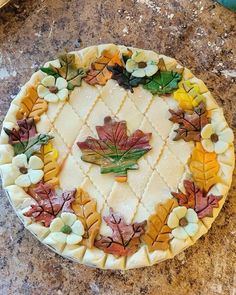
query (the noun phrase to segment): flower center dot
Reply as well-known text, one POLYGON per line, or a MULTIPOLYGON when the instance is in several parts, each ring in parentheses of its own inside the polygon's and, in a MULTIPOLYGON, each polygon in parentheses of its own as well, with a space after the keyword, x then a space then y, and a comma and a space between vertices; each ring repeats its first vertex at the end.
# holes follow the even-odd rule
POLYGON ((182 226, 182 227, 187 225, 188 223, 187 219, 184 217, 179 220, 179 225, 182 226))
POLYGON ((21 174, 27 174, 28 173, 28 169, 25 167, 20 167, 19 170, 21 174))
POLYGON ((48 88, 50 92, 55 94, 59 91, 57 87, 56 86, 52 86, 48 88))
POLYGON ((145 62, 139 62, 138 64, 138 68, 145 68, 147 65, 147 63, 145 62))
POLYGON ((214 133, 214 134, 211 135, 211 141, 215 143, 215 141, 216 143, 219 139, 218 135, 214 133))
POLYGON ((70 234, 72 231, 71 227, 69 225, 65 225, 61 228, 61 232, 66 234, 70 234))

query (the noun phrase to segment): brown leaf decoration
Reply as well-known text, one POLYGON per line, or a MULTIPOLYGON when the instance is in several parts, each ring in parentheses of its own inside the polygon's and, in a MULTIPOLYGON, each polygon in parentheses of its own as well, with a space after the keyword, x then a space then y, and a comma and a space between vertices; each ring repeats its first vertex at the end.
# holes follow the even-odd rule
POLYGON ((75 194, 75 199, 72 203, 71 207, 74 212, 78 217, 82 223, 84 227, 85 232, 83 236, 83 239, 81 243, 89 248, 92 248, 94 244, 94 241, 99 231, 99 230, 101 223, 101 218, 100 214, 95 210, 97 210, 96 201, 90 198, 88 194, 81 189, 77 189, 76 196, 75 194))
POLYGON ((171 116, 169 120, 173 122, 173 123, 177 123, 179 124, 179 128, 175 130, 176 134, 176 135, 173 140, 177 140, 182 139, 186 141, 186 142, 193 141, 198 141, 198 143, 201 139, 201 131, 204 126, 209 123, 209 118, 208 120, 206 108, 204 101, 199 106, 195 107, 193 112, 187 112, 181 109, 180 109, 176 111, 170 109, 171 116))
POLYGON ((108 70, 108 66, 114 66, 115 64, 122 65, 122 62, 118 52, 114 54, 112 53, 108 50, 104 50, 103 55, 98 58, 97 58, 95 62, 91 64, 91 68, 84 79, 88 84, 93 85, 97 85, 95 84, 101 85, 105 85, 108 80, 111 79, 112 75, 111 71, 108 70))
POLYGON ((174 192, 170 193, 178 200, 179 205, 181 206, 185 206, 186 208, 190 208, 194 209, 195 205, 195 199, 198 193, 198 190, 200 189, 196 189, 196 187, 193 182, 192 182, 188 180, 184 180, 184 185, 186 193, 184 193, 180 191, 178 193, 174 192))
POLYGON ((15 155, 22 154, 24 153, 29 159, 31 155, 40 150, 41 146, 47 144, 49 140, 53 138, 52 136, 48 135, 40 134, 36 134, 36 128, 35 123, 33 118, 27 118, 29 119, 18 120, 17 122, 18 128, 14 128, 11 130, 7 128, 4 128, 5 133, 9 136, 9 144, 13 145, 14 153, 15 155))
POLYGON ((166 251, 169 247, 169 241, 171 238, 171 234, 170 236, 171 230, 167 224, 167 220, 168 216, 173 209, 174 208, 178 206, 176 199, 169 199, 163 204, 158 204, 156 207, 156 213, 150 216, 147 222, 147 229, 144 236, 143 235, 142 239, 147 245, 150 252, 157 250, 161 250, 166 251))
POLYGON ((28 217, 33 217, 36 222, 41 222, 47 227, 49 227, 52 221, 62 209, 62 211, 70 212, 71 210, 70 206, 72 201, 74 200, 75 190, 67 191, 63 192, 60 196, 57 195, 55 189, 52 184, 48 183, 46 184, 40 183, 35 187, 30 189, 26 192, 38 203, 30 206, 32 207, 28 211, 23 214, 28 217))
POLYGON ((144 228, 146 224, 146 220, 140 223, 135 223, 128 225, 120 214, 116 213, 110 208, 110 215, 103 218, 107 224, 113 231, 112 237, 101 236, 101 238, 95 242, 95 246, 100 249, 107 253, 119 256, 127 256, 131 255, 137 251, 138 246, 140 243, 140 238, 144 233, 144 228))
POLYGON ((58 155, 58 151, 55 149, 53 147, 51 143, 47 143, 49 144, 42 146, 39 154, 38 155, 42 160, 44 164, 44 168, 43 169, 44 173, 43 180, 44 183, 50 183, 54 185, 54 186, 58 184, 58 178, 57 176, 59 172, 59 166, 57 162, 58 155))
POLYGON ((219 201, 221 200, 222 196, 216 196, 212 194, 209 195, 197 186, 193 182, 189 180, 185 180, 184 185, 186 193, 180 192, 176 193, 172 192, 172 195, 177 199, 180 206, 185 206, 185 207, 194 209, 200 219, 206 217, 212 217, 213 215, 213 208, 218 208, 219 206, 219 201))
POLYGON ((22 100, 20 104, 20 107, 16 115, 17 119, 20 120, 26 118, 33 118, 36 123, 40 120, 40 116, 45 112, 46 112, 48 107, 47 102, 43 99, 39 98, 36 89, 33 87, 29 87, 26 94, 22 100))
POLYGON ((194 181, 199 187, 207 192, 212 186, 218 182, 219 182, 219 176, 217 175, 219 170, 219 164, 217 160, 217 156, 215 152, 208 152, 204 150, 201 144, 202 143, 196 143, 196 145, 192 153, 189 166, 193 176, 194 181))

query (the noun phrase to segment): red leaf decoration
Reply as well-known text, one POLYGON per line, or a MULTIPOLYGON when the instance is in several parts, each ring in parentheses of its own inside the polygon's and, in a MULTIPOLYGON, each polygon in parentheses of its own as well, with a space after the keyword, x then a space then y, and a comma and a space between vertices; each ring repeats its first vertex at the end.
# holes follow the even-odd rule
POLYGON ((95 246, 100 249, 101 249, 106 253, 115 255, 120 256, 127 256, 131 255, 136 252, 137 248, 140 243, 140 236, 145 232, 144 228, 146 224, 146 220, 140 223, 135 223, 128 225, 126 224, 124 219, 117 213, 110 209, 110 215, 103 218, 107 224, 113 231, 112 237, 101 236, 101 239, 95 242, 95 246))
POLYGON ((200 219, 206 217, 212 217, 213 215, 213 208, 218 208, 219 206, 219 200, 223 197, 221 196, 216 196, 212 194, 206 196, 205 197, 203 193, 202 196, 203 197, 196 199, 195 211, 197 212, 198 216, 200 219))
POLYGON ((37 203, 37 205, 31 205, 31 209, 24 214, 25 216, 34 218, 36 222, 41 222, 47 227, 49 227, 52 221, 57 215, 61 211, 73 212, 70 206, 71 202, 74 201, 74 198, 76 190, 69 191, 63 192, 61 196, 58 197, 52 184, 48 183, 41 183, 35 188, 31 188, 28 192, 31 196, 37 203))
POLYGON ((78 142, 77 144, 82 152, 82 160, 101 166, 101 173, 115 173, 117 181, 126 181, 127 177, 127 169, 138 169, 137 160, 150 150, 151 148, 149 141, 151 137, 151 133, 144 133, 140 130, 136 130, 131 136, 127 136, 127 130, 126 121, 117 122, 110 117, 105 117, 103 126, 97 126, 96 128, 99 139, 89 137, 83 142, 78 142))
POLYGON ((205 217, 212 217, 213 215, 213 208, 218 208, 219 206, 219 201, 221 200, 222 196, 216 196, 212 194, 208 195, 207 194, 204 190, 202 190, 191 181, 189 180, 184 180, 184 185, 186 193, 184 195, 184 193, 180 191, 177 193, 172 191, 172 195, 177 199, 180 206, 185 206, 185 207, 194 209, 195 211, 198 215, 199 219, 201 219, 205 217))
POLYGON ((35 136, 37 132, 36 133, 36 128, 35 123, 33 118, 27 118, 29 119, 25 119, 17 121, 19 128, 18 130, 14 128, 11 130, 4 128, 4 130, 9 137, 9 144, 14 144, 27 141, 31 138, 35 136))
POLYGON ((208 120, 206 108, 204 101, 199 106, 195 107, 193 112, 191 113, 183 111, 185 110, 180 109, 176 111, 170 109, 171 116, 169 120, 173 122, 173 123, 177 123, 179 124, 179 128, 175 130, 176 134, 176 135, 173 140, 177 140, 182 139, 186 141, 186 142, 193 141, 198 141, 198 143, 201 139, 201 131, 204 126, 209 123, 209 118, 208 120))

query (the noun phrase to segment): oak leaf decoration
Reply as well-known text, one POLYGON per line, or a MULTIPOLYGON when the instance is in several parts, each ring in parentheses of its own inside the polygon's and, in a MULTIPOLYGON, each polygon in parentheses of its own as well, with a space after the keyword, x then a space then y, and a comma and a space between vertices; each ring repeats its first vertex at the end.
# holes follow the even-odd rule
POLYGON ((217 175, 219 170, 219 164, 217 160, 217 156, 215 152, 209 152, 205 151, 201 144, 201 143, 198 142, 193 150, 189 165, 190 170, 192 173, 193 179, 196 184, 202 189, 207 192, 212 186, 218 182, 219 182, 219 176, 217 175))
POLYGON ((115 255, 120 256, 129 256, 136 252, 138 247, 140 243, 140 238, 144 233, 145 229, 146 221, 140 223, 126 224, 125 220, 120 214, 116 213, 110 208, 110 212, 109 216, 104 217, 106 224, 111 228, 113 232, 111 237, 108 237, 101 235, 101 238, 94 243, 96 247, 102 250, 106 253, 115 255))
POLYGON ((58 177, 59 170, 59 166, 57 162, 58 155, 58 151, 54 148, 53 147, 51 143, 45 144, 47 145, 42 146, 38 155, 40 157, 44 164, 43 171, 44 171, 43 182, 46 183, 50 183, 54 185, 57 185, 59 181, 57 175, 58 177))
POLYGON ((144 133, 140 130, 136 130, 132 135, 128 136, 127 133, 127 128, 126 121, 121 121, 117 122, 110 117, 105 117, 103 126, 96 126, 98 137, 97 139, 89 137, 83 142, 76 143, 83 153, 81 159, 86 162, 87 162, 102 166, 100 170, 102 174, 109 173, 114 173, 117 181, 124 182, 127 180, 127 170, 131 169, 132 170, 138 169, 137 160, 150 150, 151 148, 149 141, 151 137, 151 133, 144 133))
POLYGON ((174 130, 176 133, 176 135, 173 140, 176 141, 180 139, 182 139, 187 142, 192 141, 201 141, 201 131, 203 127, 209 123, 209 118, 208 120, 206 108, 204 101, 199 106, 195 107, 193 111, 189 112, 183 111, 185 110, 180 109, 176 111, 170 109, 169 112, 171 113, 171 117, 168 119, 174 123, 178 123, 179 125, 178 129, 174 130))
POLYGON ((77 191, 75 195, 75 198, 71 205, 71 207, 74 212, 82 223, 83 224, 85 233, 84 233, 82 242, 80 243, 90 248, 92 248, 94 244, 94 241, 99 231, 99 230, 101 223, 101 215, 97 212, 97 208, 96 202, 95 200, 90 198, 90 196, 86 192, 81 189, 77 189, 77 191))
POLYGON ((41 134, 37 134, 36 132, 36 128, 35 123, 33 118, 27 118, 29 119, 25 119, 17 121, 18 128, 14 128, 11 130, 7 128, 4 128, 5 133, 9 136, 9 142, 13 147, 15 156, 16 155, 21 154, 25 154, 29 159, 32 154, 33 154, 39 151, 42 145, 44 145, 48 143, 50 139, 54 138, 53 137, 49 135, 41 134))
POLYGON ((122 66, 122 62, 118 52, 114 54, 115 53, 112 53, 108 50, 104 50, 103 54, 99 57, 91 64, 91 68, 89 72, 87 73, 86 77, 83 78, 88 84, 93 85, 105 85, 108 80, 112 78, 112 72, 111 72, 109 67, 113 66, 117 64, 122 66))
POLYGON ((180 82, 179 85, 179 89, 174 92, 174 98, 179 104, 180 108, 184 110, 189 111, 193 110, 194 107, 198 106, 201 101, 205 102, 206 99, 205 98, 201 93, 198 85, 190 82, 189 80, 185 80, 187 81, 180 82))
POLYGON ((168 217, 171 212, 174 208, 178 206, 178 203, 175 198, 167 200, 164 204, 158 204, 156 207, 155 213, 149 217, 148 221, 147 222, 147 229, 145 233, 142 238, 142 239, 147 245, 150 252, 152 252, 156 250, 160 250, 164 251, 168 249, 169 247, 169 242, 171 238, 171 232, 172 230, 168 227, 167 222, 168 217))
POLYGON ((30 206, 32 207, 28 211, 24 213, 25 216, 34 218, 35 222, 41 222, 47 227, 49 227, 52 221, 62 209, 63 212, 72 212, 70 207, 71 203, 74 199, 74 197, 76 190, 67 191, 63 192, 60 196, 57 195, 55 189, 53 185, 49 183, 40 183, 34 188, 30 188, 27 193, 31 195, 31 197, 38 203, 30 206))
POLYGON ((17 120, 21 120, 27 118, 33 118, 36 123, 40 120, 40 116, 45 112, 46 112, 48 107, 47 102, 43 99, 39 98, 37 92, 35 88, 31 86, 27 90, 25 95, 22 99, 20 103, 20 107, 16 115, 17 120))
POLYGON ((185 206, 186 208, 190 208, 194 209, 197 214, 199 219, 201 219, 205 217, 212 217, 213 215, 213 208, 218 208, 219 206, 219 202, 222 198, 222 196, 216 196, 212 194, 208 195, 205 191, 201 189, 192 181, 188 180, 184 180, 184 183, 185 193, 184 193, 180 191, 178 193, 172 192, 172 195, 177 199, 180 206, 185 206))

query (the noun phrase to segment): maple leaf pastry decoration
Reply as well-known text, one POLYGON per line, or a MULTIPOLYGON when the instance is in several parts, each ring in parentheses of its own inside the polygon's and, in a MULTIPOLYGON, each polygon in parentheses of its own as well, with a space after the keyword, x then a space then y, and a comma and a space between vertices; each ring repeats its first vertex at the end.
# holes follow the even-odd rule
POLYGON ((101 235, 101 238, 95 242, 95 246, 100 249, 101 249, 106 253, 115 255, 120 256, 129 256, 136 252, 138 247, 140 243, 140 238, 145 232, 146 221, 140 222, 141 223, 136 222, 132 224, 127 224, 124 219, 121 215, 115 212, 110 207, 110 212, 109 216, 103 217, 106 223, 112 230, 112 237, 106 236, 101 235))
POLYGON ((104 118, 104 126, 96 126, 96 130, 99 138, 97 139, 88 136, 85 141, 76 143, 83 153, 81 159, 86 162, 92 163, 101 166, 101 174, 110 173, 114 173, 115 175, 116 181, 121 182, 127 181, 127 170, 134 170, 138 169, 137 160, 152 149, 149 143, 151 137, 151 133, 145 133, 141 130, 137 130, 130 136, 127 135, 127 126, 126 121, 116 121, 108 116, 104 118))
POLYGON ((222 198, 222 196, 216 196, 211 193, 206 192, 198 187, 195 183, 189 180, 184 180, 184 186, 186 193, 184 193, 180 191, 176 193, 177 192, 172 192, 172 195, 177 199, 180 206, 184 206, 187 208, 192 208, 197 214, 199 219, 201 219, 205 217, 212 217, 213 215, 213 208, 218 208, 219 206, 219 202, 222 198))

